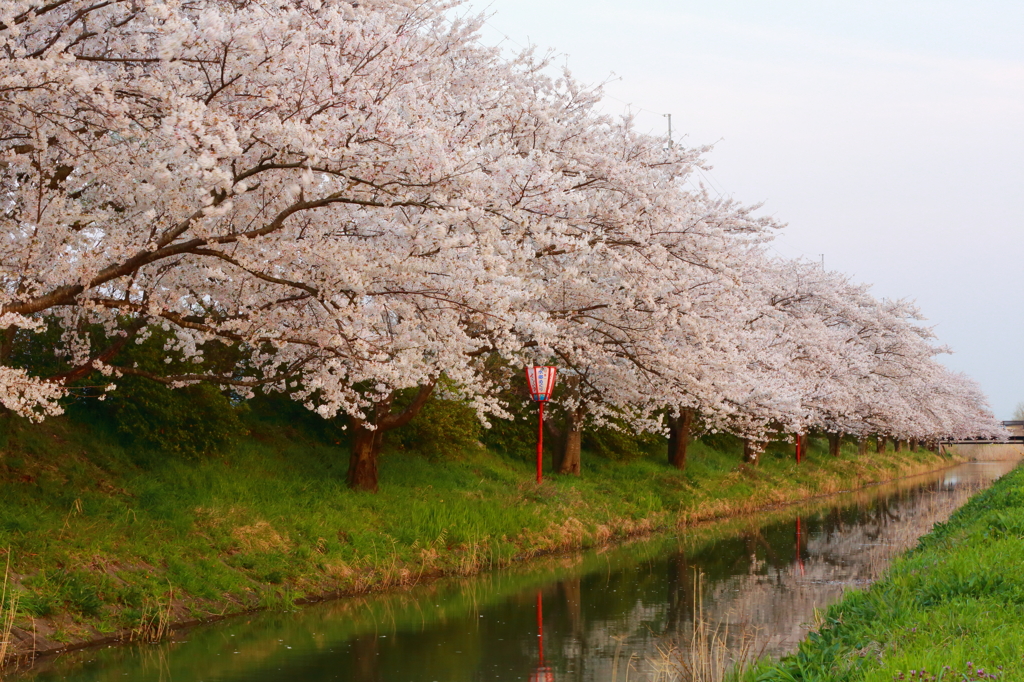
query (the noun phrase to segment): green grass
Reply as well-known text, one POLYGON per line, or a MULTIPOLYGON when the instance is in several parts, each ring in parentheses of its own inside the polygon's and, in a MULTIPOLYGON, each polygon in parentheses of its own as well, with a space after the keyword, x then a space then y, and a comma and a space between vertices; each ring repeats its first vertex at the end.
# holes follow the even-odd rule
POLYGON ((865 591, 852 592, 826 611, 823 625, 802 643, 797 653, 773 664, 764 663, 745 679, 764 681, 858 681, 887 682, 904 679, 957 681, 981 679, 1024 680, 1024 537, 1024 468, 1017 469, 977 496, 921 540, 920 545, 892 565, 884 578, 865 591))
POLYGON ((8 420, 0 430, 0 562, 9 550, 21 605, 18 626, 52 642, 79 641, 118 631, 152 632, 154 621, 186 621, 262 607, 284 608, 298 598, 386 589, 442 574, 468 574, 546 553, 593 546, 635 535, 750 511, 943 466, 947 462, 928 452, 857 456, 851 444, 838 459, 826 456, 824 441, 815 443, 802 466, 792 461, 791 446, 777 445, 756 468, 741 465, 739 440, 720 437, 693 444, 687 471, 672 470, 660 455, 621 460, 585 453, 581 477, 551 476, 537 487, 529 461, 471 446, 441 457, 394 446, 382 457, 380 493, 353 492, 346 487, 347 449, 329 436, 292 421, 247 415, 248 435, 222 455, 193 459, 128 449, 111 427, 60 417, 35 426, 8 420))

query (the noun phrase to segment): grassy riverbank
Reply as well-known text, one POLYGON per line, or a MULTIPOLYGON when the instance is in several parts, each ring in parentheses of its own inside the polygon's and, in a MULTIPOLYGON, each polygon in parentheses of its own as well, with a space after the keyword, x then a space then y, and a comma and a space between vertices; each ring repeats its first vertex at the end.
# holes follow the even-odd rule
POLYGON ((889 682, 893 680, 1024 680, 1024 574, 1020 569, 1024 556, 1024 468, 1018 468, 981 493, 920 541, 920 545, 892 565, 885 577, 866 591, 852 592, 827 610, 821 627, 801 644, 799 651, 776 665, 763 665, 745 678, 751 681, 889 682))
POLYGON ((652 454, 625 460, 585 453, 582 477, 554 477, 537 487, 528 461, 474 446, 440 457, 394 446, 382 460, 380 494, 350 492, 343 482, 348 456, 343 444, 288 420, 249 416, 246 423, 249 434, 216 457, 190 459, 128 449, 111 429, 63 418, 36 425, 6 422, 0 440, 0 562, 10 559, 16 607, 14 651, 44 650, 110 636, 153 637, 173 623, 210 618, 259 607, 283 607, 299 599, 391 588, 441 574, 466 574, 550 552, 596 545, 635 535, 821 495, 944 466, 950 462, 927 452, 858 456, 851 444, 838 459, 825 455, 825 442, 814 443, 806 461, 798 467, 790 457, 791 445, 769 450, 758 467, 740 466, 740 441, 720 436, 692 445, 690 468, 680 473, 652 454))

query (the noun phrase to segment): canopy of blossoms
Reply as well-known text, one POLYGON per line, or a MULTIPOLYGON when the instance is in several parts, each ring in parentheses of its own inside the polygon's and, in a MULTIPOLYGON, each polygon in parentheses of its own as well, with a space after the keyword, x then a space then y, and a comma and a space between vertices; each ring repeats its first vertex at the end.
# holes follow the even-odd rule
MULTIPOLYGON (((596 112, 599 95, 527 52, 511 60, 478 42, 479 19, 455 20, 448 2, 309 0, 230 2, 226 0, 7 0, 0 9, 0 326, 8 338, 54 326, 61 331, 59 350, 81 371, 139 375, 177 386, 206 380, 241 391, 281 390, 327 417, 343 413, 358 419, 399 388, 432 387, 440 376, 482 414, 502 414, 500 376, 486 369, 490 357, 512 366, 538 361, 559 363, 574 380, 564 405, 584 419, 621 419, 639 428, 661 429, 661 414, 697 409, 709 425, 754 437, 809 428, 906 438, 986 435, 999 430, 977 386, 934 361, 938 348, 911 303, 875 300, 866 288, 812 264, 768 258, 763 248, 776 226, 751 207, 711 197, 685 183, 708 150, 673 147, 596 112), (116 363, 118 350, 159 328, 171 334, 166 358, 200 362, 210 342, 243 350, 233 371, 159 374, 116 363), (106 329, 102 345, 81 330, 106 329)), ((32 419, 58 413, 68 377, 35 376, 0 352, 0 403, 32 419)))

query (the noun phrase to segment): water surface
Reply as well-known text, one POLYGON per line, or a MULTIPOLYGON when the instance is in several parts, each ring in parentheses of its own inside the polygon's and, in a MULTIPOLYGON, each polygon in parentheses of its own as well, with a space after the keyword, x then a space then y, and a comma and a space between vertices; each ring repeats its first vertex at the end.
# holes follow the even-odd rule
POLYGON ((663 680, 666 670, 677 667, 704 628, 695 628, 695 619, 707 624, 730 649, 781 654, 794 648, 813 622, 814 613, 838 598, 844 589, 868 585, 892 559, 979 490, 1013 467, 1015 462, 974 462, 932 474, 744 518, 709 524, 683 533, 605 550, 544 559, 524 566, 469 578, 443 580, 398 593, 333 601, 289 613, 263 613, 178 632, 174 640, 160 644, 86 650, 39 662, 25 677, 35 680, 173 682, 430 682, 552 679, 570 681, 663 680))

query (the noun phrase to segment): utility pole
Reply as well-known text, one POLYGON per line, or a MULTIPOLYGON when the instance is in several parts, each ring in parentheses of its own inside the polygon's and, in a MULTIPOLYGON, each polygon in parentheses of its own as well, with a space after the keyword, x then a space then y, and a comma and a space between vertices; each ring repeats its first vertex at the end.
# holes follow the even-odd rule
POLYGON ((667 118, 668 124, 668 148, 673 149, 672 125, 671 120, 671 113, 663 114, 663 116, 667 118))
POLYGON ((825 268, 824 255, 825 254, 820 254, 821 258, 821 265, 823 272, 825 268))

